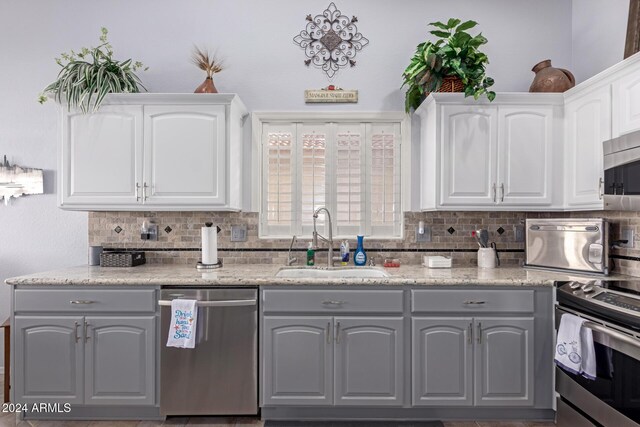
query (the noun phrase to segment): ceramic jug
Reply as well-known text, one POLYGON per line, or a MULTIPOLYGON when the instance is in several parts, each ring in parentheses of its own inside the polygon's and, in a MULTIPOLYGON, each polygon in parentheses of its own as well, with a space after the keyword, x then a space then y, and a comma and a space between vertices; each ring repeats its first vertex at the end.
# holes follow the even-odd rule
POLYGON ((575 86, 575 79, 572 73, 565 69, 551 67, 551 60, 544 60, 535 65, 531 70, 536 74, 529 90, 531 92, 563 92, 575 86))

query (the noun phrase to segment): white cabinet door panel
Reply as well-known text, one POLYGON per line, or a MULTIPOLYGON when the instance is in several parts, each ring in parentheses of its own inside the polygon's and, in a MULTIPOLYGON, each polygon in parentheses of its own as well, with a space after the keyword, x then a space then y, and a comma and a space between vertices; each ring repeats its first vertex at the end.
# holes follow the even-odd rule
POLYGON ((603 202, 601 196, 602 189, 600 182, 603 177, 603 141, 611 139, 611 98, 610 87, 606 86, 585 95, 575 100, 570 100, 565 106, 566 143, 565 160, 565 189, 567 208, 603 209, 603 202))
POLYGON ((441 205, 473 205, 482 206, 495 204, 496 166, 497 134, 497 111, 496 107, 470 106, 444 106, 442 117, 442 150, 443 154, 441 168, 441 205))
POLYGON ((621 78, 613 83, 613 129, 612 137, 617 137, 640 129, 640 74, 635 72, 621 78))
POLYGON ((61 200, 63 206, 69 206, 87 204, 107 204, 113 206, 136 203, 136 183, 142 184, 142 107, 138 105, 126 106, 102 106, 98 112, 92 114, 72 113, 63 114, 63 135, 61 171, 64 175, 62 179, 61 200))
POLYGON ((552 156, 553 120, 553 107, 500 106, 498 120, 499 126, 498 171, 498 198, 500 203, 510 205, 548 205, 552 204, 551 193, 551 187, 553 160, 552 156))
POLYGON ((226 202, 225 107, 220 105, 198 105, 196 106, 147 106, 144 111, 145 123, 144 145, 145 149, 145 174, 144 183, 149 187, 145 189, 145 204, 222 205, 226 202))

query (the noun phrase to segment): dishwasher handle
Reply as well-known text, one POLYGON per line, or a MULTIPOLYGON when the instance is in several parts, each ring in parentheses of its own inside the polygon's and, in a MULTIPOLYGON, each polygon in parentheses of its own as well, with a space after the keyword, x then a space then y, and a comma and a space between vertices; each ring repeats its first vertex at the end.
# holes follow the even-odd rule
MULTIPOLYGON (((247 306, 254 306, 258 303, 256 299, 249 299, 245 300, 244 299, 240 300, 231 300, 209 301, 197 301, 197 307, 224 307, 247 306)), ((159 300, 159 306, 171 306, 171 300, 159 300)))

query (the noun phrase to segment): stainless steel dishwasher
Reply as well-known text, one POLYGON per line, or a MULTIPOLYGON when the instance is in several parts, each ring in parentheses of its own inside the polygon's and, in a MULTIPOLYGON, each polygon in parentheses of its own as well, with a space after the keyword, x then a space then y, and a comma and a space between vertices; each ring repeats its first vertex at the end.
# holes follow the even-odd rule
POLYGON ((162 415, 231 415, 258 414, 257 395, 257 289, 204 289, 166 288, 161 290, 160 304, 161 308, 161 372, 160 409, 162 415), (171 299, 197 299, 198 315, 196 330, 196 345, 194 349, 183 349, 166 346, 171 317, 171 299))

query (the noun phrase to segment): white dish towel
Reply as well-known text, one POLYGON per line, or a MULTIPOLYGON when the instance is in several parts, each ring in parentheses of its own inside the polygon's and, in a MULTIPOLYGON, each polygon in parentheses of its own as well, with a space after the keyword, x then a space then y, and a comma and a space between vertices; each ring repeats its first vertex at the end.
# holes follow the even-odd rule
POLYGON ((195 348, 196 338, 197 316, 197 300, 173 299, 171 303, 171 322, 168 335, 167 347, 190 348, 195 348))
POLYGON ((558 332, 555 355, 555 363, 562 368, 577 375, 581 375, 590 379, 595 379, 596 375, 596 364, 592 330, 583 326, 585 320, 577 316, 570 314, 562 314, 560 325, 558 332))

